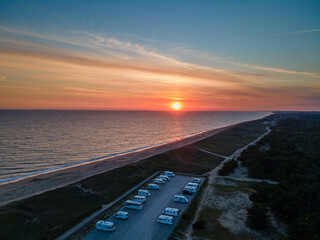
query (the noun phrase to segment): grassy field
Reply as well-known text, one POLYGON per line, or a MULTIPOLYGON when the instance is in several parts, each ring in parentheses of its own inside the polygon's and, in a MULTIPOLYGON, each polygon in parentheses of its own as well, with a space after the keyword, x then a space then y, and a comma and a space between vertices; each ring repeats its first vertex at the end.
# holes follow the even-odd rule
POLYGON ((216 209, 206 208, 205 209, 201 211, 198 221, 203 223, 203 229, 193 229, 193 233, 195 236, 207 239, 226 240, 234 240, 234 235, 230 233, 228 229, 223 227, 217 220, 220 216, 221 215, 221 211, 216 209))
POLYGON ((266 125, 262 124, 265 120, 259 120, 257 121, 249 122, 242 124, 236 126, 230 129, 228 129, 218 134, 203 140, 195 144, 196 147, 215 153, 226 156, 228 156, 235 152, 236 150, 245 146, 249 143, 253 141, 259 136, 263 134, 266 130, 266 125))
POLYGON ((229 155, 237 149, 246 145, 264 132, 266 127, 263 123, 264 119, 242 124, 227 130, 200 142, 145 159, 134 164, 130 164, 86 179, 74 184, 4 206, 0 208, 0 220, 1 224, 0 233, 0 239, 53 239, 61 234, 100 208, 102 204, 109 203, 131 188, 157 171, 162 170, 170 170, 174 171, 198 174, 202 174, 207 172, 219 165, 223 158, 199 151, 197 147, 220 154, 225 155, 229 155))

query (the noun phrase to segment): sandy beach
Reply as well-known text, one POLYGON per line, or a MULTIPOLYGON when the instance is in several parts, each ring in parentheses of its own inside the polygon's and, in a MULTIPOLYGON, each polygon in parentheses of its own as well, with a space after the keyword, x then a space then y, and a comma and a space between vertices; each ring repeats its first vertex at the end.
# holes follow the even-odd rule
POLYGON ((236 126, 241 123, 239 123, 201 133, 179 140, 161 145, 132 152, 112 157, 84 163, 68 167, 23 178, 0 184, 0 207, 11 202, 43 193, 47 191, 62 187, 84 179, 88 177, 93 176, 124 165, 130 163, 136 162, 146 158, 188 145, 214 135, 226 129, 236 126))

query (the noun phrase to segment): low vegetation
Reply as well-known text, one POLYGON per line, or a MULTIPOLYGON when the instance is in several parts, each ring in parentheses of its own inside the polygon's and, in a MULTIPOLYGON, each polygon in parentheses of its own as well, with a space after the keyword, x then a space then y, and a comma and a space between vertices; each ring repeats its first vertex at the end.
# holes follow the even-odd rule
POLYGON ((249 143, 253 141, 259 136, 266 132, 266 126, 262 123, 266 121, 271 121, 279 115, 274 114, 262 120, 258 120, 241 124, 226 130, 222 132, 199 142, 195 144, 198 148, 211 152, 225 156, 229 156, 239 149, 245 146, 249 143))
MULTIPOLYGON (((0 239, 53 239, 60 235, 97 210, 101 208, 101 205, 109 203, 131 188, 157 171, 162 170, 171 170, 177 172, 182 172, 198 174, 202 174, 207 172, 219 165, 224 158, 206 153, 197 149, 200 148, 220 154, 227 155, 233 153, 237 148, 242 147, 250 142, 265 131, 265 126, 261 123, 265 120, 258 120, 239 125, 200 142, 174 150, 131 164, 89 178, 62 188, 51 191, 23 200, 18 201, 0 208, 0 220, 1 224, 0 233, 0 239)), ((185 214, 184 219, 189 217, 185 214)))
POLYGON ((254 203, 252 207, 247 209, 247 214, 249 226, 254 229, 262 229, 267 228, 270 220, 268 215, 268 211, 266 207, 266 205, 259 203, 254 203))
MULTIPOLYGON (((320 239, 320 229, 317 225, 320 219, 320 144, 320 114, 292 114, 278 123, 278 125, 273 127, 271 133, 267 136, 257 145, 251 147, 242 153, 240 160, 248 167, 248 173, 250 177, 261 178, 266 178, 280 182, 277 185, 257 188, 257 193, 250 197, 253 201, 271 209, 277 216, 288 224, 287 232, 287 236, 281 239, 292 240, 300 239, 311 240, 320 239), (263 148, 263 146, 268 146, 268 148, 263 148)), ((254 218, 261 214, 261 209, 255 213, 251 211, 250 215, 254 218)))
POLYGON ((61 234, 65 231, 73 226, 92 213, 100 209, 102 204, 109 202, 113 200, 124 192, 137 184, 148 176, 145 172, 134 166, 127 166, 121 168, 115 169, 104 174, 101 174, 95 177, 91 177, 76 184, 74 184, 23 200, 7 205, 0 209, 0 220, 1 224, 0 233, 0 239, 53 239, 61 234))
POLYGON ((208 208, 206 208, 202 210, 200 214, 199 219, 194 225, 193 230, 193 235, 200 239, 206 239, 225 240, 234 240, 234 235, 226 228, 222 226, 218 220, 218 219, 221 215, 222 212, 220 210, 208 208), (202 228, 198 228, 197 226, 201 221, 202 228))
POLYGON ((231 173, 235 170, 236 167, 238 167, 238 162, 234 159, 231 160, 226 162, 225 162, 223 166, 218 172, 219 175, 221 176, 225 176, 231 173))

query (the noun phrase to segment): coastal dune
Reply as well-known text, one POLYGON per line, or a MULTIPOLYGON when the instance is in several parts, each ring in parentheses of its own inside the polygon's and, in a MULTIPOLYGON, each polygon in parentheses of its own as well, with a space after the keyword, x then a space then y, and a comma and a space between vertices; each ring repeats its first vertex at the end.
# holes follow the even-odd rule
POLYGON ((240 123, 196 134, 189 137, 160 145, 131 152, 97 160, 83 163, 34 175, 6 182, 0 183, 0 207, 14 201, 20 200, 26 198, 36 195, 77 182, 84 179, 122 166, 129 163, 133 163, 143 159, 191 144, 214 135, 222 131, 240 124, 240 123))

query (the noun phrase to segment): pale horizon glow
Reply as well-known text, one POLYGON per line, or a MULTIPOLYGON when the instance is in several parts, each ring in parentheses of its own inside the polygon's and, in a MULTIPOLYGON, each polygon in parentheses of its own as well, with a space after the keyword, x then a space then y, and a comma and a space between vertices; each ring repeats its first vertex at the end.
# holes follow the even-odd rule
MULTIPOLYGON (((16 0, 0 2, 0 109, 77 109, 100 110, 145 110, 166 111, 170 110, 193 111, 266 111, 291 110, 320 111, 320 28, 320 17, 302 23, 299 19, 304 17, 306 13, 301 13, 298 6, 292 6, 290 12, 285 4, 277 7, 279 15, 272 16, 272 22, 267 14, 258 18, 244 6, 234 6, 234 11, 243 7, 243 17, 237 20, 237 28, 231 18, 238 18, 233 14, 226 12, 227 6, 223 4, 207 3, 196 5, 187 2, 182 6, 178 4, 165 2, 157 7, 158 15, 149 15, 148 10, 157 8, 151 4, 139 8, 127 1, 128 15, 122 15, 120 5, 97 1, 97 6, 92 6, 94 15, 85 3, 76 3, 82 6, 81 11, 74 8, 73 3, 57 2, 56 4, 44 1, 40 4, 14 2, 16 0), (282 18, 281 8, 298 17, 291 25, 283 26, 276 20, 282 18), (190 23, 188 11, 193 12, 194 7, 198 9, 199 15, 194 15, 190 23), (182 8, 187 13, 175 11, 182 8), (181 18, 182 22, 169 20, 181 18), (301 24, 296 28, 296 21, 301 24), (264 29, 260 28, 259 24, 264 25, 264 29), (209 25, 211 21, 217 25, 209 25), (99 10, 106 9, 106 13, 99 10), (19 9, 24 9, 22 14, 19 9), (245 21, 246 16, 250 21, 245 21)), ((314 6, 308 4, 308 14, 317 16, 314 6)), ((266 8, 263 4, 256 4, 255 9, 266 8)))

